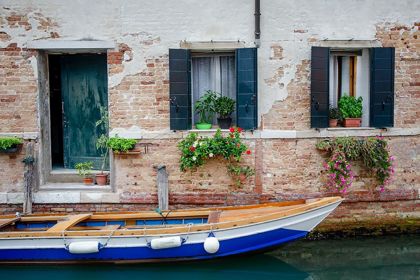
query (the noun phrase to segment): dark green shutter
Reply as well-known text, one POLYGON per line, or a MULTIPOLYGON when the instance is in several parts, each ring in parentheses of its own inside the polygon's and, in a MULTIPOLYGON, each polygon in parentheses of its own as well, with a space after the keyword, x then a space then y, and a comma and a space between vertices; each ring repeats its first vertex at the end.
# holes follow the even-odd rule
POLYGON ((370 57, 371 62, 370 69, 371 67, 370 82, 370 126, 375 127, 393 127, 394 119, 394 80, 395 48, 390 47, 388 48, 371 48, 370 57))
POLYGON ((258 88, 257 85, 257 49, 255 48, 236 49, 236 58, 237 100, 236 104, 237 118, 237 125, 243 129, 252 130, 257 129, 257 102, 258 98, 257 93, 258 88))
POLYGON ((191 58, 189 50, 179 49, 169 49, 169 76, 170 98, 170 130, 186 130, 190 129, 191 107, 191 58))
POLYGON ((311 54, 311 128, 324 128, 329 127, 329 67, 330 49, 326 47, 312 47, 311 54))

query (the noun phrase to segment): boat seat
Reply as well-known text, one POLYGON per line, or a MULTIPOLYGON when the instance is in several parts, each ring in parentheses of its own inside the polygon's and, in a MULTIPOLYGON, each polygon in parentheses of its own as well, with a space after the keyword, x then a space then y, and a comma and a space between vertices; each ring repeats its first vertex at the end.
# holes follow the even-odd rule
POLYGON ((101 231, 112 231, 120 228, 122 226, 119 224, 115 224, 111 225, 108 225, 101 228, 101 231))
POLYGON ((211 211, 213 212, 209 212, 211 213, 209 214, 207 223, 209 224, 218 223, 220 219, 220 214, 221 216, 222 211, 211 211))
POLYGON ((0 219, 0 228, 7 226, 11 224, 20 220, 20 218, 11 218, 9 219, 0 219))
POLYGON ((69 229, 70 228, 80 222, 91 217, 93 215, 91 214, 77 214, 79 215, 70 216, 70 217, 60 221, 55 225, 47 230, 47 232, 62 232, 69 229))

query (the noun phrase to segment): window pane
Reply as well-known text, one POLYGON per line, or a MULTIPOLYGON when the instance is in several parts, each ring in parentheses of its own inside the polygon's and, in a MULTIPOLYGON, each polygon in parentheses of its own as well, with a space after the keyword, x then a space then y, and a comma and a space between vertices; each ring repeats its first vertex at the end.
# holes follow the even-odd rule
MULTIPOLYGON (((227 96, 236 100, 236 83, 235 60, 235 56, 211 56, 207 57, 192 57, 192 104, 205 94, 205 90, 210 90, 221 93, 223 96, 227 96)), ((193 124, 196 124, 200 120, 200 116, 194 114, 194 107, 192 111, 193 117, 193 124)), ((233 120, 232 125, 236 124, 236 111, 231 116, 233 120)), ((217 126, 217 116, 213 116, 213 124, 217 126)))

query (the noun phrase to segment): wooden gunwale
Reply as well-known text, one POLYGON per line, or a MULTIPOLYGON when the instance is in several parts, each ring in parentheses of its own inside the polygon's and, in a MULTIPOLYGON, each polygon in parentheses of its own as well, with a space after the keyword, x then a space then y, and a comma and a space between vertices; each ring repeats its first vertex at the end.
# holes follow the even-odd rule
MULTIPOLYGON (((192 226, 190 232, 208 231, 211 229, 224 229, 248 225, 281 218, 288 216, 297 214, 343 200, 341 197, 327 197, 307 204, 299 205, 295 208, 265 215, 262 215, 251 218, 240 219, 233 221, 221 222, 214 224, 201 224, 192 226)), ((54 237, 61 236, 62 232, 48 230, 45 232, 0 232, 0 238, 23 237, 54 237)), ((188 229, 187 225, 181 225, 183 226, 160 228, 146 228, 145 233, 149 235, 180 234, 188 234, 188 229)), ((105 230, 89 231, 83 230, 85 231, 66 231, 65 236, 99 236, 113 232, 105 230)), ((144 235, 144 229, 126 229, 124 230, 116 230, 113 234, 114 237, 119 236, 144 235)))

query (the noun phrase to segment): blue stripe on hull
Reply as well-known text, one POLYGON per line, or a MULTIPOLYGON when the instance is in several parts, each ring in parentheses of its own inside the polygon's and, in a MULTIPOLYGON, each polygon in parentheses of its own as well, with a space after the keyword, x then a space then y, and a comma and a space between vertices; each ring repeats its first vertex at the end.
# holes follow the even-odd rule
POLYGON ((61 260, 74 261, 92 260, 95 261, 118 260, 136 260, 159 259, 204 259, 221 257, 251 252, 278 245, 292 241, 304 236, 308 232, 283 229, 277 229, 277 230, 266 232, 244 237, 222 241, 220 241, 220 248, 218 252, 214 254, 208 254, 204 249, 203 243, 191 244, 186 244, 175 248, 154 250, 149 248, 142 247, 120 248, 105 248, 96 253, 86 254, 73 254, 64 249, 10 249, 0 250, 0 260, 38 260, 57 261, 61 260))

